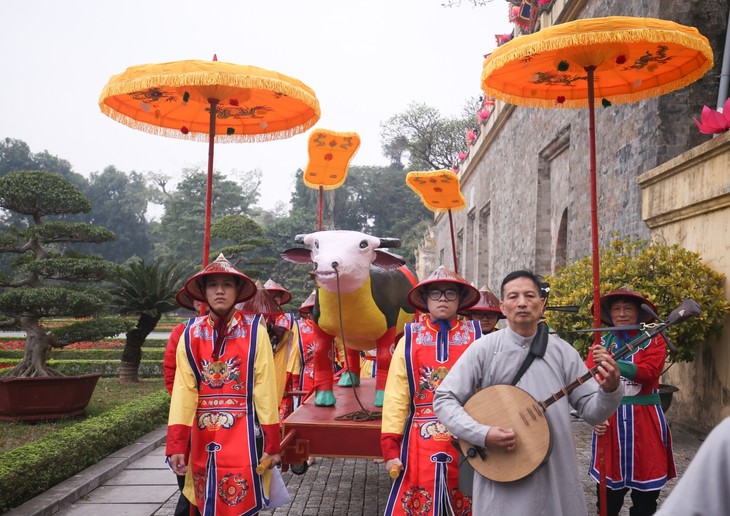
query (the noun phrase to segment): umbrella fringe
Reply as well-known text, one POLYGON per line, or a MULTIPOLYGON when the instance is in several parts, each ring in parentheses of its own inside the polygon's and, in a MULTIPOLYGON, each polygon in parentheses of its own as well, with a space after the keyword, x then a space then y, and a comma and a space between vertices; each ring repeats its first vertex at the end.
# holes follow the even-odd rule
MULTIPOLYGON (((565 34, 552 34, 547 38, 540 32, 517 38, 499 47, 484 61, 482 76, 482 89, 488 94, 510 103, 535 107, 585 107, 585 101, 566 99, 564 104, 557 106, 554 98, 547 99, 539 98, 530 99, 493 90, 489 86, 490 75, 495 71, 515 61, 524 59, 542 52, 563 50, 570 46, 590 46, 606 44, 621 44, 641 42, 678 44, 701 53, 706 59, 702 66, 669 85, 655 87, 622 95, 611 95, 610 100, 614 103, 626 103, 644 99, 670 92, 694 82, 705 74, 713 65, 713 55, 708 40, 693 27, 687 27, 672 23, 676 28, 654 28, 650 19, 642 19, 647 26, 628 29, 624 28, 610 29, 610 18, 606 18, 605 26, 596 25, 597 30, 586 30, 582 33, 574 32, 584 28, 578 21, 565 24, 565 34)), ((552 32, 559 32, 557 28, 562 27, 558 24, 552 32)))
MULTIPOLYGON (((554 98, 528 98, 517 95, 507 94, 495 89, 491 89, 487 86, 483 86, 483 91, 488 95, 492 97, 497 98, 508 104, 527 107, 546 108, 583 109, 587 108, 585 99, 578 99, 574 100, 568 99, 559 104, 554 98)), ((695 73, 689 74, 681 79, 672 83, 672 85, 664 85, 630 93, 631 94, 611 95, 605 96, 613 104, 626 104, 653 98, 678 90, 694 82, 706 73, 706 69, 700 73, 695 73)), ((600 100, 598 104, 600 108, 600 100)))
POLYGON ((541 31, 516 38, 496 49, 484 62, 484 76, 512 61, 533 55, 539 52, 565 49, 569 45, 588 46, 607 43, 632 43, 644 41, 652 43, 674 43, 702 52, 712 65, 713 55, 709 42, 696 28, 685 26, 664 20, 656 20, 648 18, 616 17, 592 19, 590 24, 585 20, 578 20, 551 27, 548 37, 541 31), (633 23, 637 28, 626 28, 627 23, 633 23), (595 29, 591 30, 592 25, 595 29))
MULTIPOLYGON (((154 74, 131 80, 111 80, 102 90, 99 100, 99 105, 102 106, 107 98, 119 95, 125 95, 152 88, 168 87, 185 88, 223 86, 252 89, 260 89, 280 93, 300 101, 314 110, 319 117, 320 111, 319 103, 313 91, 301 82, 291 78, 281 79, 274 77, 253 76, 248 74, 236 74, 224 72, 191 72, 180 74, 154 74)), ((223 102, 228 99, 218 99, 223 102)))
MULTIPOLYGON (((120 113, 110 108, 105 104, 101 104, 100 107, 102 112, 114 120, 134 129, 140 130, 155 135, 193 141, 208 142, 210 136, 205 133, 190 132, 187 134, 182 133, 179 129, 168 128, 138 121, 126 115, 120 113)), ((311 119, 305 123, 293 128, 265 133, 251 134, 242 134, 240 133, 231 135, 223 134, 215 134, 215 143, 263 142, 289 138, 302 133, 311 128, 317 121, 317 119, 311 119)))

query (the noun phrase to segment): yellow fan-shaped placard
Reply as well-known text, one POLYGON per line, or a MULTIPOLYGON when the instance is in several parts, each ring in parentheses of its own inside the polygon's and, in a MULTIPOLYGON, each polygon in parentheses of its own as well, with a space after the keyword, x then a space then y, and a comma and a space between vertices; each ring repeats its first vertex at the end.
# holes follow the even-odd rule
POLYGON ((406 181, 409 187, 415 191, 421 198, 425 206, 432 211, 444 211, 448 210, 461 209, 466 207, 466 202, 460 191, 460 183, 457 175, 453 172, 449 170, 444 169, 433 171, 413 171, 408 173, 406 177, 406 181))
POLYGON ((338 188, 345 180, 350 162, 360 145, 360 136, 354 132, 338 132, 322 129, 316 129, 311 132, 308 146, 309 162, 305 170, 303 180, 306 186, 317 189, 321 187, 326 190, 338 188))

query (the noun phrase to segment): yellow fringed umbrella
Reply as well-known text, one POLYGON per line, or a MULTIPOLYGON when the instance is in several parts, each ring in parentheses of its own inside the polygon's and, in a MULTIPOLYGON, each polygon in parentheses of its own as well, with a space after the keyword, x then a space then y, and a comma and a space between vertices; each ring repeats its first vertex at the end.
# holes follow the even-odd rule
MULTIPOLYGON (((602 97, 605 106, 615 103, 628 103, 661 95, 686 86, 702 77, 713 66, 713 53, 708 41, 697 29, 661 19, 625 17, 607 17, 579 20, 550 27, 526 36, 521 36, 499 47, 484 60, 481 86, 487 94, 512 104, 537 107, 589 108, 590 183, 591 208, 594 328, 600 327, 600 277, 598 235, 595 136, 595 97, 602 97)), ((600 487, 600 514, 606 514, 605 469, 602 464, 600 487)), ((600 344, 600 334, 595 332, 594 343, 600 344)))
MULTIPOLYGON (((518 37, 496 49, 483 63, 482 88, 486 94, 512 104, 536 107, 589 108, 591 208, 594 291, 594 305, 599 308, 600 292, 598 246, 594 105, 596 96, 604 98, 604 105, 632 102, 660 95, 684 87, 702 77, 713 66, 713 53, 708 41, 697 29, 665 20, 616 16, 578 20, 549 27, 532 34, 518 37)), ((600 327, 600 311, 596 309, 594 315, 594 327, 600 327)))
POLYGON ((325 129, 317 129, 310 133, 308 145, 309 161, 303 176, 303 183, 310 188, 318 189, 319 194, 318 209, 318 229, 322 231, 323 190, 336 189, 344 183, 348 171, 349 163, 359 148, 361 140, 357 132, 337 132, 325 129))
POLYGON ((604 98, 613 103, 628 103, 661 95, 683 87, 702 77, 713 66, 713 53, 708 41, 696 28, 684 26, 667 20, 618 16, 578 20, 549 27, 532 34, 518 37, 499 47, 485 59, 482 74, 482 86, 484 91, 508 103, 536 107, 559 107, 580 108, 588 106, 590 98, 589 83, 593 83, 595 97, 604 98))
POLYGON ((212 190, 214 143, 267 141, 287 138, 303 132, 312 127, 320 118, 320 106, 313 90, 300 81, 274 71, 219 61, 215 56, 213 61, 192 60, 134 66, 111 78, 102 90, 99 101, 101 111, 115 120, 136 129, 164 136, 209 142, 203 265, 208 263, 212 190))
POLYGON ((454 265, 454 272, 458 273, 458 266, 452 215, 452 210, 466 208, 466 203, 460 189, 460 182, 458 176, 451 170, 443 169, 432 171, 413 171, 408 173, 406 177, 406 184, 418 194, 427 208, 435 212, 448 212, 454 265))

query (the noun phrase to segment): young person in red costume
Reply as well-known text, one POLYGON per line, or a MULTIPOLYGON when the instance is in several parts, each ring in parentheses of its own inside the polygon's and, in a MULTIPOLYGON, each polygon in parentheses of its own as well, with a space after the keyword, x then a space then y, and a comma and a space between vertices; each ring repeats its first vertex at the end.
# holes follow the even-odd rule
MULTIPOLYGON (((658 335, 644 348, 617 361, 625 389, 625 394, 617 411, 604 423, 594 427, 590 474, 598 482, 600 478, 598 459, 599 436, 606 434, 604 453, 606 460, 607 511, 609 515, 619 515, 625 496, 630 490, 632 505, 630 509, 631 516, 641 516, 655 514, 661 488, 676 475, 670 430, 661 407, 658 391, 660 375, 664 367, 666 354, 666 344, 662 336, 658 335)), ((602 322, 611 326, 632 326, 653 321, 653 316, 640 308, 643 303, 656 312, 655 305, 626 285, 614 291, 603 296, 600 301, 602 322)), ((638 334, 639 330, 635 329, 615 330, 602 335, 602 345, 613 355, 638 334)), ((590 368, 594 365, 591 355, 585 364, 590 368)))
POLYGON ((489 290, 485 285, 479 290, 480 298, 478 302, 467 310, 459 312, 460 314, 473 321, 478 321, 483 335, 485 335, 499 329, 496 327, 499 320, 505 318, 499 307, 499 300, 496 295, 489 290))
POLYGON ((266 330, 258 315, 242 315, 235 310, 235 304, 246 300, 256 292, 255 283, 221 255, 216 260, 187 280, 184 287, 189 298, 208 304, 210 313, 196 318, 187 325, 177 346, 175 376, 171 400, 166 451, 171 466, 177 475, 186 474, 184 494, 202 515, 234 516, 255 514, 269 505, 271 471, 267 470, 260 476, 256 470, 260 459, 269 459, 271 468, 280 462, 280 434, 272 349, 266 330), (257 434, 263 434, 263 450, 256 448, 257 434))
POLYGON ((458 457, 456 448, 451 443, 452 437, 434 413, 432 404, 434 392, 459 357, 481 334, 479 324, 469 321, 459 321, 456 311, 469 309, 479 298, 479 292, 460 276, 442 265, 410 291, 407 298, 412 306, 429 315, 405 326, 405 333, 396 346, 386 382, 382 422, 381 445, 386 468, 390 472, 400 472, 393 484, 385 511, 386 515, 422 514, 427 515, 456 514, 470 514, 471 499, 458 490, 458 457))

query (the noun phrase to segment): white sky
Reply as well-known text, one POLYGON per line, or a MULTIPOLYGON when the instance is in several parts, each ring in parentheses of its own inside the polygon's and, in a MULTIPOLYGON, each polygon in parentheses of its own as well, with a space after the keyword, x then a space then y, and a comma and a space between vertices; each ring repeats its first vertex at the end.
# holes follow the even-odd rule
MULTIPOLYGON (((267 68, 297 78, 315 90, 323 114, 315 127, 359 133, 362 143, 352 165, 388 165, 381 152, 379 123, 406 109, 410 102, 422 102, 437 108, 446 116, 459 115, 466 99, 481 94, 479 83, 483 55, 495 48, 495 34, 511 32, 505 0, 494 0, 485 7, 475 8, 467 1, 459 8, 441 8, 442 0, 273 0, 199 1, 14 0, 3 2, 0 16, 0 136, 24 140, 34 153, 45 151, 71 162, 74 171, 87 176, 112 164, 124 172, 161 172, 178 179, 183 167, 207 168, 207 143, 161 137, 129 128, 100 113, 97 97, 110 77, 134 65, 192 59, 212 59, 267 68)), ((214 168, 228 175, 234 170, 262 169, 263 177, 259 206, 271 209, 278 200, 288 202, 296 169, 307 167, 307 132, 289 139, 258 143, 216 144, 214 168)))

